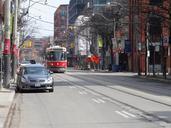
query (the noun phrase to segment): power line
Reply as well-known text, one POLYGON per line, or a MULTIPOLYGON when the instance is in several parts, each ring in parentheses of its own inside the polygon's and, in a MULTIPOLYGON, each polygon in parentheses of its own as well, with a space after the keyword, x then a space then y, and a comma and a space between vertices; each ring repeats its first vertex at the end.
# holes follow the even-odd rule
POLYGON ((43 22, 49 24, 54 24, 54 23, 47 21, 43 20, 30 16, 29 17, 41 22, 43 22))
POLYGON ((48 14, 50 13, 43 11, 40 9, 34 7, 30 8, 37 11, 39 11, 39 13, 41 13, 46 14, 44 13, 48 14))
POLYGON ((36 1, 30 0, 30 1, 41 5, 50 7, 56 9, 57 7, 52 5, 46 4, 48 3, 43 3, 36 1))
POLYGON ((36 27, 33 28, 46 31, 55 31, 53 30, 47 29, 36 27))

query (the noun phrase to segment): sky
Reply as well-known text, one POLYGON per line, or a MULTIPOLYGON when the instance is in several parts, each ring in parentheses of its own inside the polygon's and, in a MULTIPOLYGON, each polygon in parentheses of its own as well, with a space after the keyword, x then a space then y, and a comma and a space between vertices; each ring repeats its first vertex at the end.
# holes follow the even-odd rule
POLYGON ((29 5, 33 5, 30 8, 29 13, 30 19, 31 19, 30 22, 31 27, 33 27, 37 30, 34 31, 37 31, 33 34, 35 37, 52 36, 53 36, 54 30, 53 32, 54 28, 54 24, 53 26, 54 20, 54 14, 58 6, 61 4, 69 4, 69 0, 35 0, 31 0, 31 4, 29 5), (45 3, 45 1, 47 1, 48 5, 52 5, 52 6, 56 7, 56 8, 50 7, 33 2, 34 1, 40 1, 41 3, 45 3), (45 23, 35 19, 38 19, 49 22, 51 23, 45 23), (34 18, 30 18, 32 17, 34 18))

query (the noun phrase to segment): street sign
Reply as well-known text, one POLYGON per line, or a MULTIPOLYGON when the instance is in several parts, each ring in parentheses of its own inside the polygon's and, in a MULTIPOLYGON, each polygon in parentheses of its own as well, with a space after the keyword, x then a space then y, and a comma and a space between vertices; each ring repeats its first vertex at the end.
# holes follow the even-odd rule
POLYGON ((168 46, 169 38, 168 37, 164 37, 163 40, 163 46, 167 47, 168 46))
POLYGON ((150 57, 150 51, 147 51, 147 56, 150 57))
POLYGON ((156 46, 155 47, 155 51, 158 52, 160 51, 160 46, 158 45, 156 46))

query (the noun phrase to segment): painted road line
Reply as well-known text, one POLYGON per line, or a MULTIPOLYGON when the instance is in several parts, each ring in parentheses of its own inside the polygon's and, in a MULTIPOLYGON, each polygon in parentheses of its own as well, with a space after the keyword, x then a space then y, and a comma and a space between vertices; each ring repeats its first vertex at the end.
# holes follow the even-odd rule
POLYGON ((72 86, 67 86, 70 88, 72 88, 72 86))
POLYGON ((121 112, 117 111, 115 111, 115 112, 125 118, 129 118, 129 116, 121 112))
POLYGON ((82 95, 86 95, 88 93, 84 91, 79 91, 79 94, 82 95))
POLYGON ((93 98, 92 100, 97 103, 99 103, 101 102, 93 98))
POLYGON ((97 103, 105 103, 105 101, 101 99, 97 98, 99 99, 95 99, 93 98, 92 100, 97 103))
POLYGON ((123 113, 134 118, 136 118, 136 116, 128 112, 124 111, 122 111, 123 113))
POLYGON ((80 95, 84 95, 84 93, 80 91, 79 92, 80 95))
POLYGON ((102 103, 105 103, 105 101, 101 99, 96 99, 102 103))
POLYGON ((76 88, 77 87, 71 86, 68 87, 72 89, 76 88))

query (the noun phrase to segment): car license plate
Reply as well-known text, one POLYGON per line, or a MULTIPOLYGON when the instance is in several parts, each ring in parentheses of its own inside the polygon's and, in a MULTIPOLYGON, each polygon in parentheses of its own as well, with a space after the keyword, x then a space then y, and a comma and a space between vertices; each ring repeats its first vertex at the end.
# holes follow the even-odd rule
POLYGON ((36 87, 40 87, 40 83, 36 83, 35 86, 36 87))

